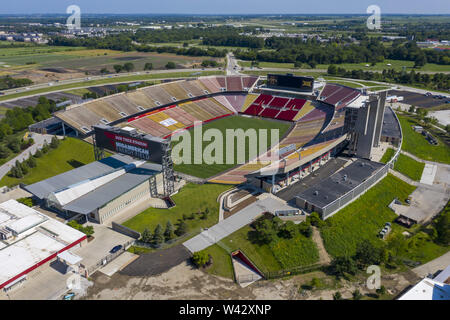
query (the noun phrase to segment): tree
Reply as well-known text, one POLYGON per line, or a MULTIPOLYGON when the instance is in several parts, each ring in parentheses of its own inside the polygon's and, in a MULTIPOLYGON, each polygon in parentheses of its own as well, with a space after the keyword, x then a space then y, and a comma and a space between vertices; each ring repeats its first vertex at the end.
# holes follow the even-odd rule
POLYGON ((43 146, 41 150, 43 154, 47 153, 49 151, 49 147, 47 142, 48 141, 44 140, 43 146))
POLYGON ((144 68, 144 70, 152 70, 153 68, 153 64, 151 63, 145 63, 144 68))
POLYGON ((425 65, 427 61, 426 60, 426 56, 423 54, 419 54, 421 55, 418 55, 414 61, 414 68, 421 67, 425 65))
POLYGON ((317 65, 316 61, 313 60, 308 63, 311 68, 314 69, 315 69, 317 65))
POLYGON ((359 289, 355 289, 357 290, 353 291, 352 296, 353 296, 353 300, 360 300, 362 297, 362 295, 359 289))
POLYGON ((165 69, 176 69, 176 64, 173 62, 168 62, 165 67, 167 68, 165 69))
POLYGON ((438 217, 433 224, 435 229, 437 233, 436 242, 446 245, 450 245, 450 208, 448 205, 444 210, 438 217))
POLYGON ((187 222, 181 221, 178 226, 175 232, 175 233, 177 236, 181 236, 187 233, 188 229, 188 227, 186 223, 187 222))
POLYGON ((302 63, 301 61, 295 61, 294 66, 294 68, 299 69, 301 68, 303 64, 302 63))
POLYGON ((379 289, 376 289, 376 291, 379 295, 383 295, 386 294, 386 289, 382 284, 379 289))
POLYGON ((123 66, 121 65, 114 65, 113 67, 116 73, 120 73, 123 69, 123 66))
POLYGON ((329 75, 336 75, 337 73, 337 67, 335 65, 331 64, 330 66, 329 64, 328 70, 329 71, 327 71, 329 75))
POLYGON ((28 159, 27 158, 26 162, 29 168, 35 168, 37 165, 36 159, 34 158, 30 151, 28 159))
POLYGON ((256 220, 254 224, 256 233, 256 240, 259 242, 267 244, 271 243, 275 238, 278 230, 274 227, 274 225, 271 220, 264 218, 266 217, 262 217, 257 220, 256 220))
POLYGON ((3 145, 0 145, 0 158, 3 159, 7 158, 9 156, 10 152, 10 150, 3 145))
POLYGON ((210 259, 210 255, 205 251, 197 251, 199 252, 195 252, 192 257, 192 260, 197 267, 203 267, 208 263, 210 259))
POLYGON ((9 141, 7 146, 12 152, 16 153, 20 152, 21 148, 21 145, 19 140, 17 139, 13 139, 9 141))
POLYGON ((163 230, 160 224, 158 224, 155 229, 154 232, 153 236, 153 240, 156 245, 159 245, 164 242, 164 237, 163 230))
POLYGON ((50 143, 50 147, 54 149, 55 149, 59 146, 60 142, 58 138, 55 136, 53 136, 51 141, 50 143))
POLYGON ((146 243, 151 243, 152 239, 152 235, 149 229, 147 228, 146 227, 142 233, 141 238, 141 240, 146 243))
POLYGON ((132 72, 130 71, 134 70, 134 64, 130 62, 128 62, 123 65, 123 69, 127 72, 132 72))
POLYGON ((313 212, 307 217, 307 221, 312 225, 320 228, 321 227, 324 225, 324 221, 322 220, 317 212, 313 212))
POLYGON ((35 158, 39 158, 42 157, 42 151, 39 149, 37 149, 34 155, 35 158))
POLYGON ((171 240, 175 238, 174 228, 171 222, 169 220, 166 225, 166 228, 164 234, 166 241, 171 240))
POLYGON ((409 109, 410 114, 411 113, 414 113, 415 112, 415 108, 412 104, 409 109))
POLYGON ((280 230, 279 235, 284 238, 290 239, 294 237, 295 236, 297 232, 297 228, 295 224, 291 221, 287 221, 284 225, 282 225, 280 230))
POLYGON ((339 291, 333 294, 333 300, 342 300, 342 296, 340 292, 339 291))
POLYGON ((346 256, 341 256, 343 257, 337 257, 333 259, 330 266, 332 271, 338 278, 347 276, 345 275, 347 274, 352 274, 352 275, 356 274, 357 270, 357 266, 355 261, 350 257, 346 256))
POLYGON ((383 258, 383 254, 382 249, 374 246, 370 241, 366 239, 358 244, 356 250, 355 259, 359 266, 363 268, 369 265, 378 264, 382 262, 383 258))
POLYGON ((103 67, 100 71, 101 74, 108 74, 109 72, 109 70, 105 67, 103 67))

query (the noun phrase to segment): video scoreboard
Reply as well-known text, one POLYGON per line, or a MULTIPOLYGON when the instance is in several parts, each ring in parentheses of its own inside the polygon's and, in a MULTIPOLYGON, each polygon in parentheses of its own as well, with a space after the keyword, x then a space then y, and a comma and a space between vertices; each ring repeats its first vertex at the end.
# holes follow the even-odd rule
POLYGON ((162 164, 163 150, 163 145, 168 143, 166 140, 148 135, 138 134, 134 128, 120 128, 103 125, 98 125, 93 127, 94 129, 96 147, 131 156, 136 158, 153 162, 158 164, 162 164))
POLYGON ((267 86, 270 87, 280 89, 290 90, 302 92, 312 92, 314 87, 314 78, 312 77, 296 76, 288 74, 287 75, 275 74, 267 74, 267 86))

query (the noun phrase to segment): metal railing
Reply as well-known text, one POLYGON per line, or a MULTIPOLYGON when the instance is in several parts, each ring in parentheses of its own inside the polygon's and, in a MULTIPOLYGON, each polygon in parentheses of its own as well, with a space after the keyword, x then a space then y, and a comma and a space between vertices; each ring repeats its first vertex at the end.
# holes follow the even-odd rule
POLYGON ((398 158, 400 154, 403 140, 403 134, 400 122, 397 116, 390 106, 389 108, 393 113, 396 120, 399 126, 400 130, 400 139, 399 144, 395 153, 393 157, 381 168, 376 172, 369 178, 354 188, 350 191, 343 195, 324 207, 322 211, 322 215, 324 219, 328 218, 341 209, 356 198, 358 197, 373 186, 382 178, 388 173, 390 168, 393 169, 394 165, 398 158))

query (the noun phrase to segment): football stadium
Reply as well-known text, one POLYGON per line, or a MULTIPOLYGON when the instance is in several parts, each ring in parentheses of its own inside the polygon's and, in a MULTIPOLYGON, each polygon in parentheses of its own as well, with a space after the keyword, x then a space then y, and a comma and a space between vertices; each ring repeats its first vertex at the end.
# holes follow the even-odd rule
MULTIPOLYGON (((26 187, 34 195, 45 202, 48 207, 61 211, 68 217, 78 214, 85 215, 97 222, 103 222, 107 217, 112 217, 128 204, 149 197, 167 200, 176 189, 175 182, 182 180, 213 184, 248 185, 273 194, 286 190, 326 164, 337 155, 344 152, 370 161, 372 148, 377 146, 381 139, 386 96, 385 92, 368 95, 363 91, 345 86, 293 75, 270 74, 266 77, 250 76, 211 76, 169 82, 141 88, 101 98, 78 105, 71 106, 54 114, 63 134, 77 137, 93 143, 97 162, 26 187), (279 129, 279 139, 251 158, 248 144, 252 142, 246 137, 238 143, 245 144, 245 163, 219 164, 192 163, 173 166, 171 153, 174 144, 170 141, 183 133, 192 131, 198 124, 223 131, 231 127, 245 129, 279 129), (105 150, 134 157, 144 161, 135 161, 117 156, 111 162, 104 158, 105 150), (140 178, 132 179, 137 169, 146 172, 135 176, 140 178), (122 187, 121 179, 129 182, 128 187, 122 187), (123 194, 132 192, 132 198, 123 194), (98 213, 104 211, 107 206, 107 214, 98 213), (147 191, 134 192, 140 188, 147 191), (148 160, 154 164, 143 164, 148 160), (95 203, 88 198, 97 199, 95 203)), ((335 206, 326 212, 309 197, 309 201, 295 200, 304 190, 294 191, 285 199, 310 212, 318 210, 324 220, 344 205, 335 206)), ((320 203, 331 204, 339 195, 327 196, 320 203)), ((400 137, 398 126, 389 134, 400 137)))
MULTIPOLYGON (((303 76, 269 74, 265 77, 244 75, 199 77, 195 79, 178 80, 135 89, 71 106, 55 113, 52 121, 46 121, 54 132, 91 142, 95 161, 38 182, 22 186, 43 209, 54 213, 65 221, 75 220, 82 224, 87 222, 107 226, 131 239, 140 239, 145 226, 139 220, 150 219, 145 209, 171 209, 177 206, 176 196, 193 189, 192 185, 205 186, 221 186, 222 194, 219 222, 204 224, 212 227, 195 233, 183 245, 190 254, 207 248, 247 225, 265 213, 302 222, 309 213, 316 212, 325 220, 354 200, 387 175, 389 166, 372 161, 372 153, 381 141, 401 141, 401 133, 395 114, 389 109, 385 109, 386 92, 368 94, 364 91, 303 76), (178 145, 175 141, 186 134, 193 157, 212 147, 206 143, 212 139, 200 138, 200 148, 194 145, 198 128, 215 130, 221 140, 228 129, 240 130, 233 138, 231 149, 213 152, 218 163, 174 163, 173 154, 178 145), (227 154, 240 148, 245 153, 239 162, 236 156, 227 154), (249 130, 257 132, 257 140, 252 140, 249 130), (260 146, 256 154, 249 151, 256 145, 260 146), (221 162, 226 158, 234 161, 221 162)), ((192 200, 193 209, 203 208, 205 203, 200 194, 193 193, 192 200)), ((102 265, 98 264, 84 267, 91 273, 102 265)), ((20 278, 21 274, 5 280, 5 284, 20 278)))

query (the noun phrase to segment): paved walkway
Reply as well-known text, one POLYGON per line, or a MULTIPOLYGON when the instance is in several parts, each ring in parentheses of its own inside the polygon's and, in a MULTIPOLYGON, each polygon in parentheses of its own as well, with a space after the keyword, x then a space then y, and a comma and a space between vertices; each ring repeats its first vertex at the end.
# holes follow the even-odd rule
POLYGON ((243 227, 249 224, 260 215, 266 212, 274 212, 277 210, 288 210, 294 208, 282 202, 283 201, 272 195, 264 194, 259 196, 257 201, 210 228, 204 231, 198 235, 183 243, 184 246, 192 253, 202 250, 216 243, 231 234, 243 227))
POLYGON ((429 274, 435 274, 437 271, 445 269, 446 267, 450 265, 450 251, 445 254, 435 259, 412 270, 415 273, 420 277, 425 277, 429 274))
POLYGON ((389 173, 393 174, 395 176, 400 179, 409 184, 417 187, 419 184, 418 182, 413 180, 399 172, 391 169, 389 169, 389 173))
POLYGON ((0 179, 2 179, 11 169, 15 164, 16 160, 20 161, 21 162, 26 159, 28 159, 30 151, 33 155, 37 150, 39 148, 40 150, 43 146, 45 140, 48 143, 50 143, 53 136, 51 135, 43 135, 35 133, 32 133, 31 137, 33 138, 35 143, 14 158, 7 162, 1 166, 0 167, 0 179))

